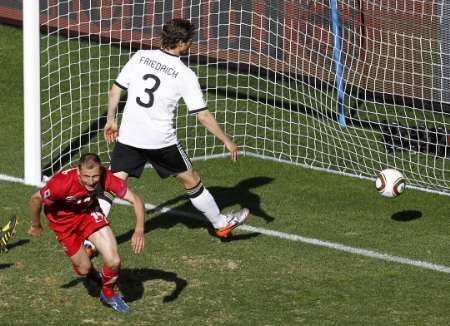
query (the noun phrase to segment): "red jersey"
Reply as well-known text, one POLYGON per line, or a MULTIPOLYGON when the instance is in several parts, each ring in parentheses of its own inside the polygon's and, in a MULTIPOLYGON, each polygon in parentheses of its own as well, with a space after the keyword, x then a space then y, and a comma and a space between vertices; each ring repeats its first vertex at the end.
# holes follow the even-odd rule
POLYGON ((80 218, 84 215, 94 213, 99 206, 97 196, 104 191, 111 192, 116 196, 120 198, 124 197, 127 191, 127 182, 114 176, 110 170, 102 167, 103 172, 96 191, 89 192, 80 182, 78 172, 76 168, 62 171, 56 174, 39 190, 45 206, 45 214, 47 215, 49 228, 57 232, 65 232, 78 223, 80 218))

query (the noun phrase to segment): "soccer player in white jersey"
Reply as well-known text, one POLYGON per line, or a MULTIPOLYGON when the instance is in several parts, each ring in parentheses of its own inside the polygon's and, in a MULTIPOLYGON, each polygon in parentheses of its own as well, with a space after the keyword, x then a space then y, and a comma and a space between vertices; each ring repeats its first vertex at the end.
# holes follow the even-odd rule
MULTIPOLYGON (((141 50, 134 54, 120 72, 109 93, 107 121, 104 128, 104 137, 108 144, 117 140, 111 158, 111 170, 117 176, 123 179, 140 176, 146 163, 150 162, 161 178, 173 176, 183 185, 192 203, 211 223, 218 237, 226 238, 232 230, 243 223, 250 213, 246 207, 236 213, 222 214, 210 192, 203 186, 199 173, 193 169, 191 162, 178 140, 173 123, 178 101, 182 96, 190 114, 195 114, 202 125, 224 143, 234 161, 237 159, 238 151, 237 145, 223 131, 213 116, 208 110, 197 77, 193 71, 180 60, 180 56, 188 54, 195 28, 189 20, 173 19, 163 26, 161 37, 161 50, 141 50), (127 90, 127 100, 119 130, 116 118, 117 107, 123 90, 127 90)), ((112 200, 108 203, 101 201, 104 213, 108 214, 112 200)))

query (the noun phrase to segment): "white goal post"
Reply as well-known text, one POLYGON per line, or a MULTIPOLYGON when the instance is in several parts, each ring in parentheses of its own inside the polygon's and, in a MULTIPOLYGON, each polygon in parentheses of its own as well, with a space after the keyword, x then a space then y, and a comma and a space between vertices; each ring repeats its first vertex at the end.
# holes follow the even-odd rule
MULTIPOLYGON (((32 184, 62 168, 72 165, 82 152, 95 151, 107 162, 111 148, 102 140, 108 90, 121 68, 135 51, 142 48, 159 48, 158 36, 164 22, 172 18, 188 18, 196 24, 195 44, 185 62, 197 73, 210 109, 228 134, 234 137, 243 154, 358 177, 373 179, 380 170, 390 167, 403 171, 410 187, 450 195, 450 19, 450 4, 443 0, 315 0, 233 1, 173 0, 169 1, 95 0, 60 1, 59 0, 24 1, 24 55, 26 112, 25 135, 25 182, 32 184), (40 43, 40 57, 26 46, 31 43, 36 49, 36 37, 40 43), (40 59, 40 75, 36 77, 36 66, 40 59), (40 8, 36 19, 36 6, 39 1, 40 8), (35 94, 36 83, 41 90, 35 94)), ((223 145, 196 123, 195 117, 188 116, 182 103, 176 121, 179 138, 192 158, 207 158, 227 155, 223 145)))
POLYGON ((40 127, 41 123, 40 106, 40 56, 39 11, 39 1, 23 1, 23 44, 24 52, 23 69, 24 105, 24 180, 26 184, 35 185, 39 185, 41 181, 41 136, 40 127))

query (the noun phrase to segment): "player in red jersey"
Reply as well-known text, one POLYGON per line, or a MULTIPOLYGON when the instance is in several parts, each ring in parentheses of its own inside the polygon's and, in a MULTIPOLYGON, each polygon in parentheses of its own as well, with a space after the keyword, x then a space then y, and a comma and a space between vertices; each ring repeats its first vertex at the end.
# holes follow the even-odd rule
POLYGON ((133 205, 136 218, 136 226, 131 239, 131 243, 134 253, 140 253, 144 247, 144 222, 145 212, 142 199, 127 187, 127 182, 116 177, 107 169, 103 167, 97 154, 89 153, 81 156, 78 167, 56 173, 39 191, 32 195, 30 203, 32 222, 28 233, 33 236, 40 236, 43 230, 40 220, 40 213, 43 205, 48 221, 49 228, 55 232, 57 238, 73 265, 73 269, 78 275, 100 281, 98 273, 94 268, 82 245, 84 240, 88 239, 95 245, 103 260, 103 266, 101 272, 101 281, 102 289, 100 297, 100 301, 110 306, 115 310, 121 312, 126 312, 130 309, 120 296, 114 292, 114 287, 119 274, 121 260, 118 251, 117 243, 108 221, 98 204, 98 195, 106 191, 110 191, 118 197, 128 201, 133 205))

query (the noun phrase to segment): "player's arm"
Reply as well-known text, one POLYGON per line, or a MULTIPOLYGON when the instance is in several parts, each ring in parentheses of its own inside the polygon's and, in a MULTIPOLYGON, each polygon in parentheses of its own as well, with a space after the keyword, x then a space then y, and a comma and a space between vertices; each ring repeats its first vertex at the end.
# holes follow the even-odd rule
POLYGON ((104 139, 108 144, 116 140, 118 133, 118 125, 116 119, 117 108, 121 97, 122 89, 115 84, 113 84, 108 94, 108 104, 107 121, 104 128, 104 139))
POLYGON ((188 69, 183 76, 183 79, 180 84, 179 89, 181 95, 190 113, 196 113, 198 121, 209 131, 220 140, 222 141, 231 154, 231 158, 234 162, 237 159, 238 151, 237 145, 232 140, 229 136, 227 136, 219 125, 214 117, 206 108, 207 105, 204 99, 202 91, 196 75, 192 70, 188 69))
POLYGON ((42 233, 43 229, 41 224, 40 215, 42 208, 43 204, 43 200, 41 196, 40 191, 38 191, 32 195, 30 201, 31 224, 29 231, 28 229, 28 234, 32 236, 40 236, 42 233))
POLYGON ((134 252, 137 253, 141 252, 144 247, 144 228, 145 210, 143 202, 139 195, 138 195, 128 188, 126 193, 123 199, 131 203, 133 206, 136 218, 136 223, 134 232, 132 236, 131 243, 134 252))
POLYGON ((212 114, 208 110, 204 110, 197 113, 197 118, 200 123, 208 130, 224 143, 224 144, 231 154, 231 158, 234 162, 237 158, 238 152, 238 148, 237 146, 228 135, 226 135, 212 114))

